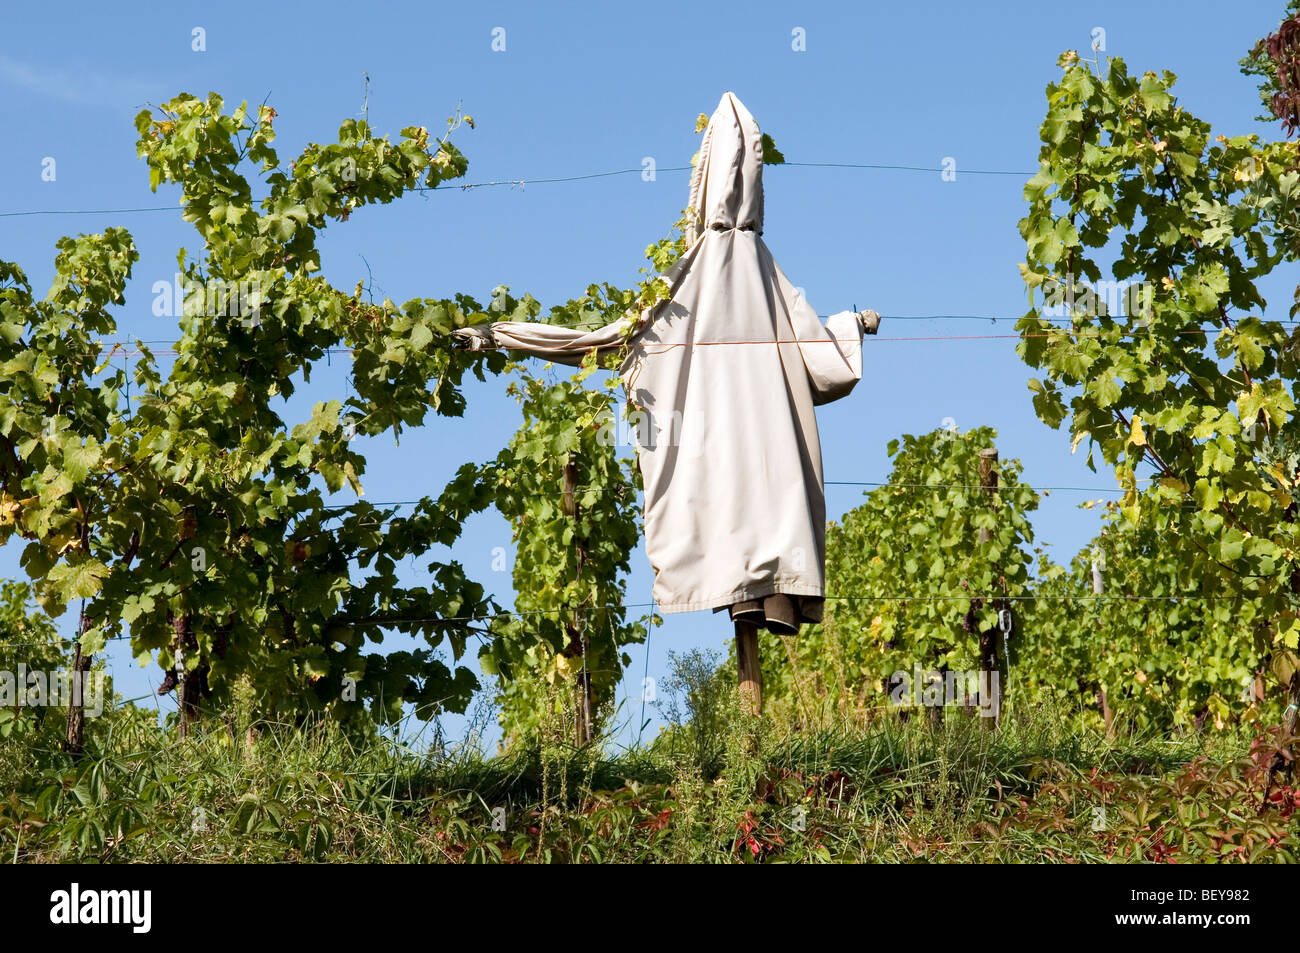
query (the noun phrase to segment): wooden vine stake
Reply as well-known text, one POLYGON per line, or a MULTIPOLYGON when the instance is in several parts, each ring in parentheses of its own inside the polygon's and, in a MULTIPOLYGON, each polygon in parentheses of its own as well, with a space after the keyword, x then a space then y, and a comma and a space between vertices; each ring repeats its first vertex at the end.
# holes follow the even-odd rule
MULTIPOLYGON (((187 665, 187 656, 199 656, 198 643, 193 630, 193 616, 188 610, 169 615, 175 647, 176 698, 178 705, 178 737, 182 739, 187 737, 200 715, 200 693, 203 686, 204 665, 187 665)), ((173 556, 180 551, 185 542, 195 536, 197 521, 194 512, 187 510, 181 514, 177 529, 179 538, 173 556)))
MULTIPOLYGON (((1107 737, 1113 734, 1114 721, 1113 714, 1105 687, 1099 685, 1096 692, 1098 704, 1104 721, 1107 737)), ((1104 596, 1105 588, 1101 561, 1098 555, 1094 553, 1091 564, 1092 591, 1095 596, 1104 596)))
POLYGON ((73 649, 72 680, 64 746, 64 750, 75 757, 80 756, 84 748, 84 698, 86 683, 93 656, 82 654, 82 639, 88 627, 83 603, 78 626, 78 633, 73 649))
POLYGON ((739 699, 741 710, 750 716, 757 717, 762 715, 762 683, 757 626, 751 622, 738 621, 734 623, 735 633, 739 699))
POLYGON ((188 736, 192 727, 198 720, 200 713, 200 694, 202 686, 201 671, 197 666, 193 671, 187 671, 186 658, 188 653, 197 653, 197 644, 192 627, 192 615, 188 612, 169 615, 174 638, 175 651, 176 695, 178 706, 178 737, 183 739, 188 736))
MULTIPOLYGON (((581 608, 575 608, 567 623, 569 641, 564 654, 579 663, 574 686, 575 720, 575 741, 580 746, 590 743, 594 736, 594 725, 591 674, 586 664, 587 640, 581 608)), ((576 500, 576 493, 578 486, 578 466, 575 458, 571 453, 563 469, 563 506, 565 514, 575 522, 574 544, 576 557, 576 575, 580 580, 584 557, 583 540, 578 532, 579 511, 576 500)))
MULTIPOLYGON (((1287 694, 1288 705, 1284 711, 1281 728, 1281 744, 1270 766, 1270 790, 1272 782, 1279 773, 1293 774, 1295 756, 1292 742, 1300 732, 1300 666, 1295 666, 1290 675, 1287 694)), ((1293 594, 1300 595, 1300 569, 1293 569, 1290 576, 1290 587, 1293 594)), ((1288 515, 1294 517, 1296 504, 1292 503, 1288 510, 1288 515)))
MULTIPOLYGON (((1290 676, 1287 694, 1288 706, 1284 711, 1281 728, 1280 746, 1273 758, 1270 766, 1269 789, 1277 776, 1284 772, 1289 774, 1293 772, 1295 757, 1292 748, 1292 741, 1300 730, 1300 666, 1294 666, 1290 676)), ((1300 568, 1292 568, 1289 579, 1289 587, 1293 596, 1300 597, 1300 568)), ((1290 523, 1297 519, 1297 503, 1293 500, 1285 511, 1285 517, 1290 523)), ((1295 474, 1295 480, 1300 480, 1300 469, 1295 474)))
MULTIPOLYGON (((981 698, 981 722, 983 727, 991 729, 997 727, 1003 695, 998 659, 998 639, 1001 626, 995 626, 979 633, 980 667, 981 686, 988 686, 997 699, 997 707, 991 715, 987 699, 981 698), (992 687, 995 683, 994 679, 998 679, 996 690, 992 687)), ((981 486, 991 507, 998 484, 997 472, 998 452, 996 448, 987 448, 980 451, 978 467, 981 486)), ((985 543, 992 539, 992 530, 981 528, 978 534, 979 543, 985 543)))

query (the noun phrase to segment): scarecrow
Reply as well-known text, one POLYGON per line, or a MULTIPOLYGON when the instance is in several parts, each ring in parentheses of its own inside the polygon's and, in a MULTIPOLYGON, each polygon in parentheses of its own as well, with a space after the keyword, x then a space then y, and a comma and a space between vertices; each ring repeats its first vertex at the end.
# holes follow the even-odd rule
POLYGON ((654 596, 663 613, 726 609, 735 623, 742 685, 756 711, 762 703, 757 663, 757 628, 788 635, 823 616, 826 517, 821 453, 814 407, 846 396, 860 379, 862 334, 877 332, 877 313, 842 311, 824 323, 782 271, 763 240, 762 136, 754 118, 734 94, 727 92, 707 125, 690 187, 688 250, 666 275, 671 296, 654 307, 590 332, 530 322, 502 322, 455 331, 460 347, 502 348, 577 366, 590 351, 625 355, 619 370, 629 401, 644 415, 637 429, 637 458, 643 479, 646 550, 655 574, 654 596))

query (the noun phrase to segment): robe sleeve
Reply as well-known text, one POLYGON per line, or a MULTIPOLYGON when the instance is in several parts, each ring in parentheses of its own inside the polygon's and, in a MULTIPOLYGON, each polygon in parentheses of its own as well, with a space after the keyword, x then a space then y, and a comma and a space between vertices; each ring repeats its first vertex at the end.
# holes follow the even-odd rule
POLYGON ((821 405, 838 399, 850 393, 862 376, 862 327, 857 312, 845 311, 829 316, 824 326, 810 306, 800 296, 791 312, 791 320, 810 385, 814 404, 821 405))
POLYGON ((829 403, 848 394, 862 377, 862 344, 863 328, 857 312, 844 311, 830 316, 824 325, 813 308, 768 254, 770 265, 775 276, 775 290, 788 315, 792 333, 807 373, 814 406, 829 403))
POLYGON ((630 318, 625 317, 595 330, 582 331, 549 324, 530 322, 498 322, 490 325, 492 336, 497 346, 511 350, 523 351, 533 356, 572 366, 580 365, 587 353, 594 349, 603 354, 615 351, 622 345, 625 333, 630 323, 630 318))
POLYGON ((814 404, 823 404, 839 399, 852 391, 862 375, 862 329, 857 313, 844 311, 830 316, 824 327, 813 317, 818 326, 816 335, 800 333, 800 349, 812 388, 814 404))
MULTIPOLYGON (((490 326, 495 345, 566 365, 579 366, 588 352, 594 348, 602 355, 619 350, 629 339, 629 327, 634 321, 640 324, 637 335, 652 323, 655 311, 647 310, 639 314, 632 312, 609 324, 593 330, 583 331, 538 322, 497 322, 490 326)), ((675 294, 703 245, 703 238, 697 240, 663 275, 670 297, 675 294)))

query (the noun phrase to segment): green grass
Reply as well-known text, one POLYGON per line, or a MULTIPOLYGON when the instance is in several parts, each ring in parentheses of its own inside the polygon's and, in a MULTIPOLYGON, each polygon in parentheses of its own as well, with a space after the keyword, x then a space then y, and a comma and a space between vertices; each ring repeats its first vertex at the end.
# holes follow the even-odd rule
POLYGON ((576 749, 554 737, 490 756, 468 742, 444 752, 413 749, 370 732, 350 735, 336 725, 239 725, 217 718, 183 741, 154 723, 152 714, 127 708, 95 721, 84 757, 75 761, 57 749, 62 721, 15 732, 1 742, 0 857, 18 862, 478 862, 938 862, 1271 861, 1296 859, 1295 794, 1284 780, 1268 784, 1269 747, 1252 747, 1252 731, 1108 738, 1085 728, 1067 712, 1010 709, 997 732, 954 710, 939 724, 891 715, 804 732, 751 722, 726 705, 701 725, 685 720, 644 747, 615 752, 608 743, 576 749))

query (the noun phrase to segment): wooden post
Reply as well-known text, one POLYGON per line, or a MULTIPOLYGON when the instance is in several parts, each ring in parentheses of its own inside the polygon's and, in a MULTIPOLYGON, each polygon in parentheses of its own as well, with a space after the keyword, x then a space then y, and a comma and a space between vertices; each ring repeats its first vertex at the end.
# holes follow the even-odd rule
MULTIPOLYGON (((1288 753, 1291 747, 1291 739, 1297 736, 1300 719, 1300 668, 1292 673, 1288 686, 1288 706, 1285 711, 1282 726, 1282 736, 1288 753)), ((1271 773, 1275 774, 1284 769, 1291 772, 1294 762, 1287 761, 1280 752, 1275 758, 1271 773)))
MULTIPOLYGON (((1111 735, 1113 728, 1113 711, 1110 706, 1106 691, 1103 686, 1098 685, 1096 693, 1098 703, 1102 716, 1107 736, 1111 735)), ((1091 563, 1091 571, 1092 589, 1095 596, 1102 596, 1105 590, 1102 564, 1094 550, 1091 563)))
POLYGON ((84 697, 87 676, 91 666, 92 656, 82 654, 82 639, 88 627, 83 603, 78 625, 78 635, 75 641, 71 677, 71 691, 64 746, 64 751, 78 758, 84 750, 84 697))
MULTIPOLYGON (((565 651, 567 656, 580 662, 574 686, 575 722, 575 741, 580 746, 590 743, 594 736, 594 725, 591 674, 586 665, 586 635, 581 608, 575 607, 566 625, 568 630, 569 641, 565 651)), ((584 558, 583 541, 577 531, 579 512, 576 500, 576 492, 579 484, 577 461, 571 453, 563 469, 563 507, 565 514, 575 521, 574 543, 576 556, 576 574, 580 579, 584 558)))
MULTIPOLYGON (((982 685, 992 686, 994 677, 1000 679, 997 690, 999 714, 1004 695, 998 661, 998 636, 1001 628, 996 627, 979 633, 980 665, 982 685)), ((981 486, 991 506, 998 485, 997 471, 998 453, 995 447, 980 450, 978 467, 981 486)), ((996 728, 999 719, 998 715, 981 714, 981 723, 986 728, 996 728)), ((992 533, 989 529, 980 529, 978 535, 979 543, 991 541, 992 533)), ((981 710, 986 711, 988 707, 988 700, 981 697, 981 710)))
MULTIPOLYGON (((941 700, 941 704, 929 706, 927 711, 929 724, 932 730, 939 730, 944 724, 944 702, 941 700)), ((946 688, 949 669, 946 662, 937 669, 943 687, 940 699, 946 699, 946 688)), ((925 697, 926 686, 921 687, 921 698, 925 697)), ((922 677, 928 678, 928 675, 922 677)))
POLYGON ((738 686, 741 709, 748 714, 756 717, 762 715, 762 680, 757 626, 752 623, 737 620, 734 624, 738 675, 738 686))
MULTIPOLYGON (((1287 697, 1288 705, 1284 712, 1281 727, 1282 747, 1275 755, 1270 766, 1269 789, 1278 774, 1284 772, 1289 775, 1294 771, 1294 758, 1292 740, 1300 731, 1300 668, 1296 668, 1289 678, 1287 697)), ((1290 585, 1293 593, 1300 593, 1300 569, 1291 571, 1290 585)))
MULTIPOLYGON (((1294 765, 1291 740, 1300 728, 1300 667, 1293 671, 1289 680, 1287 696, 1288 705, 1284 712, 1281 728, 1282 738, 1282 745, 1275 755, 1270 766, 1269 789, 1277 775, 1282 772, 1291 773, 1294 765)), ((1292 595, 1300 595, 1300 568, 1293 568, 1289 578, 1289 587, 1292 595)), ((1290 523, 1297 519, 1297 505, 1293 500, 1285 511, 1284 516, 1290 523)), ((1300 469, 1295 474, 1294 479, 1300 480, 1300 469)))
POLYGON ((187 736, 191 725, 199 718, 199 699, 202 686, 200 671, 197 667, 193 673, 187 672, 185 661, 185 656, 188 651, 197 650, 197 643, 192 634, 192 617, 188 611, 170 617, 175 641, 175 659, 177 683, 176 687, 178 707, 178 735, 181 739, 187 736))

